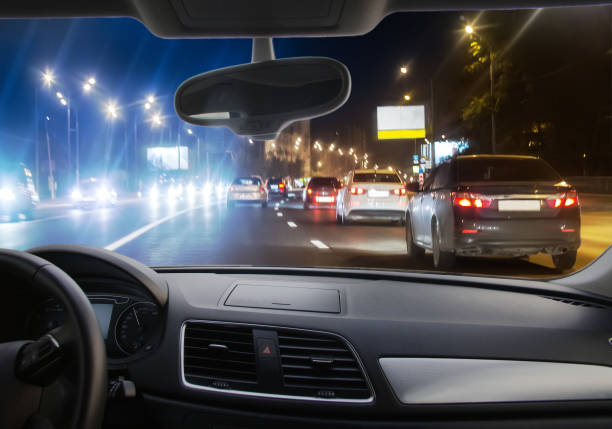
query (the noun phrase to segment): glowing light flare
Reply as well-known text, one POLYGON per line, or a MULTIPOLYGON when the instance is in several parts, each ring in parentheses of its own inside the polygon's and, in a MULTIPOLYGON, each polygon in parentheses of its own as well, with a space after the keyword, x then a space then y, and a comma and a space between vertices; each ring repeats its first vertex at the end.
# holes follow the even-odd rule
POLYGON ((473 34, 474 30, 474 28, 470 25, 466 25, 464 29, 467 34, 473 34))

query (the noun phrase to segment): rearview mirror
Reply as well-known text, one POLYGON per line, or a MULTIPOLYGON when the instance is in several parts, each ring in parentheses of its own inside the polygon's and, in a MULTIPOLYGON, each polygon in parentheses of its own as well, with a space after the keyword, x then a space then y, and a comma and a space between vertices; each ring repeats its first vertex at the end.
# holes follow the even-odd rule
POLYGON ((275 138, 282 129, 295 121, 317 117, 330 113, 342 106, 350 95, 351 81, 348 69, 341 63, 333 59, 317 57, 305 57, 265 61, 224 68, 195 76, 182 83, 175 94, 175 108, 180 118, 191 124, 206 126, 225 126, 238 135, 268 139, 275 138))

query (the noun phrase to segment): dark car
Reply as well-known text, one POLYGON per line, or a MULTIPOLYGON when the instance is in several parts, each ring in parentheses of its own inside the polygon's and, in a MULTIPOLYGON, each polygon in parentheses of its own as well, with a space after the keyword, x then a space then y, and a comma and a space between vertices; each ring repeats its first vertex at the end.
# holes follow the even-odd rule
POLYGON ((407 209, 406 234, 408 256, 413 257, 422 254, 426 248, 433 252, 434 266, 441 268, 452 268, 456 256, 485 256, 518 257, 539 253, 550 254, 557 270, 566 270, 574 265, 580 243, 580 207, 576 190, 562 180, 558 173, 544 160, 529 156, 472 155, 458 157, 446 161, 435 168, 425 182, 422 191, 411 198, 407 209))
POLYGON ((0 215, 7 216, 11 219, 16 218, 20 215, 30 219, 33 215, 33 212, 39 200, 32 178, 32 173, 24 164, 18 163, 2 163, 0 166, 0 215))
POLYGON ((287 195, 287 186, 285 182, 282 178, 273 177, 268 178, 266 186, 268 191, 268 196, 270 199, 281 198, 285 198, 287 195))
POLYGON ((338 179, 334 177, 312 177, 305 189, 303 195, 304 209, 308 209, 313 206, 318 207, 335 207, 337 202, 338 193, 342 187, 338 179))

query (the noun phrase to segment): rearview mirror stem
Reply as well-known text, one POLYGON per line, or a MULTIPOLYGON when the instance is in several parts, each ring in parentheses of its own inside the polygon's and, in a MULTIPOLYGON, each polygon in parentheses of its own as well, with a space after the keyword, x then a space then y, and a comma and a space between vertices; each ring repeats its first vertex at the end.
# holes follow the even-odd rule
POLYGON ((273 39, 268 37, 269 38, 253 38, 252 49, 252 57, 251 62, 254 63, 272 60, 276 59, 274 50, 273 39))

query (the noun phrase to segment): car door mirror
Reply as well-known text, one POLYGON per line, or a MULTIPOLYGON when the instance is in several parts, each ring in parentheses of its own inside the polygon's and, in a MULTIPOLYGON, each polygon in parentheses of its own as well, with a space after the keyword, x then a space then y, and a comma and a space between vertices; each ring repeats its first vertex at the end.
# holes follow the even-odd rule
POLYGON ((205 126, 225 126, 238 135, 269 139, 275 138, 282 129, 295 121, 317 117, 330 113, 342 106, 350 96, 351 80, 348 69, 341 63, 333 59, 320 57, 305 57, 263 61, 220 69, 195 76, 182 83, 175 94, 175 109, 180 118, 189 123, 205 126))

